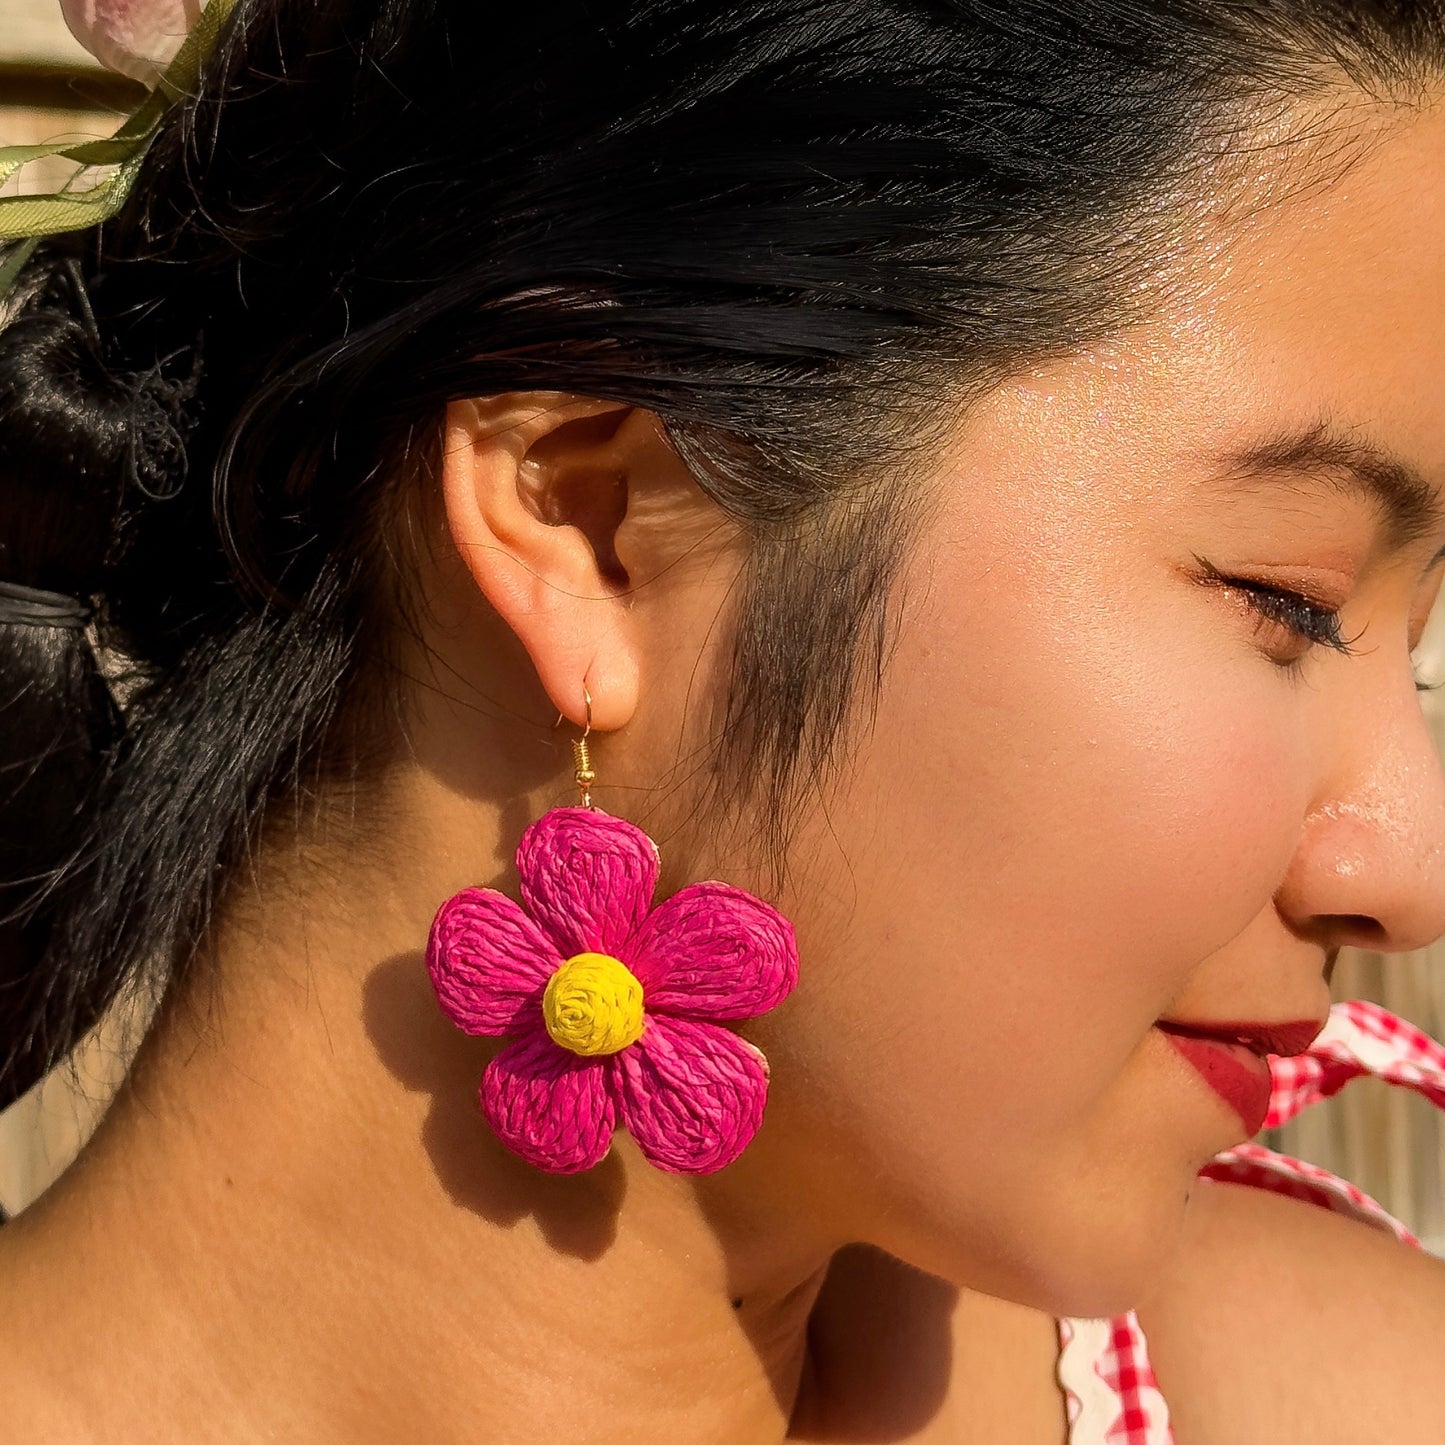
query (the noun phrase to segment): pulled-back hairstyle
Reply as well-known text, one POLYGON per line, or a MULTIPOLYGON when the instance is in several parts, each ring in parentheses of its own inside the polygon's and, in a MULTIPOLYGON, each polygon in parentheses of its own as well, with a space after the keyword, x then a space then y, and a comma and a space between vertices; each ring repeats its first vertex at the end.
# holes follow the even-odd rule
POLYGON ((170 112, 124 211, 99 229, 48 239, 27 266, 0 340, 0 579, 95 599, 94 638, 74 629, 0 624, 0 1104, 35 1083, 124 991, 158 1001, 195 956, 264 819, 374 765, 404 703, 389 661, 408 592, 405 549, 391 533, 398 495, 432 475, 448 400, 529 388, 573 392, 650 408, 718 507, 743 522, 751 549, 701 787, 718 810, 755 810, 766 851, 781 857, 797 800, 837 762, 841 723, 887 662, 889 589, 926 499, 910 478, 907 440, 1023 364, 1065 352, 1130 321, 1191 191, 1263 117, 1345 82, 1407 100, 1445 56, 1443 0, 584 0, 497 6, 450 0, 241 0, 193 93, 170 112))

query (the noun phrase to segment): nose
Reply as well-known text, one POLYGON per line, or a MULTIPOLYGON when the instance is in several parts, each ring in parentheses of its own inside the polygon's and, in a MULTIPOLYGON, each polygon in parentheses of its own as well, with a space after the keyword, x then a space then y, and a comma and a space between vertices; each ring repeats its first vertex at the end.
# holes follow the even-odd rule
POLYGON ((1332 949, 1347 945, 1387 952, 1419 950, 1445 934, 1445 766, 1411 678, 1392 666, 1342 693, 1327 744, 1330 766, 1304 825, 1289 869, 1275 897, 1276 907, 1295 933, 1332 949))

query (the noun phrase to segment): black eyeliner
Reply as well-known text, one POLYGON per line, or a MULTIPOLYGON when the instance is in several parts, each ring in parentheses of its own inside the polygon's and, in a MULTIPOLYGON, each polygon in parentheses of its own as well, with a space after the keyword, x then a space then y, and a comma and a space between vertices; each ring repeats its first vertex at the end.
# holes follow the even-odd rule
POLYGON ((1284 627, 1311 644, 1322 645, 1349 656, 1355 655, 1353 648, 1340 634, 1341 612, 1289 588, 1226 574, 1197 554, 1192 554, 1211 584, 1239 592, 1259 616, 1284 627))

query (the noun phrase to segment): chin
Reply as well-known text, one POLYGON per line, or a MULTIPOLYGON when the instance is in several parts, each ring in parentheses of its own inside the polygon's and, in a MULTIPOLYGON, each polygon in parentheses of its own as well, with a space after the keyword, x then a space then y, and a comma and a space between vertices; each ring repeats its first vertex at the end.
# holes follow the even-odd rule
POLYGON ((1035 1304, 1053 1314, 1085 1318, 1113 1317, 1137 1308, 1157 1290, 1179 1248, 1188 1196, 1183 1187, 1145 1194, 1135 1188, 1106 1209, 1072 1210, 1043 1235, 1047 1252, 1031 1251, 1032 1275, 1023 1281, 1035 1296, 1035 1304))
POLYGON ((1013 1301, 1060 1317, 1099 1318, 1116 1316, 1137 1308, 1157 1289, 1178 1249, 1191 1180, 1145 1189, 1137 1179, 1089 1196, 1081 1187, 1071 1195, 1040 1197, 1032 1207, 993 1220, 981 1232, 976 1225, 909 1242, 917 1247, 899 1256, 955 1285, 1013 1301))

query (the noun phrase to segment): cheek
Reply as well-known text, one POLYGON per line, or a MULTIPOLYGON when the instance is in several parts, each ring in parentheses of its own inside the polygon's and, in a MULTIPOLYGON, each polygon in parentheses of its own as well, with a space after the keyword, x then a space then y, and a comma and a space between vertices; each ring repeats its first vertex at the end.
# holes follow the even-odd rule
POLYGON ((1082 574, 1065 620, 1048 597, 1010 586, 935 588, 929 609, 907 620, 875 729, 850 780, 829 805, 839 872, 855 891, 849 953, 828 970, 833 984, 871 995, 868 1013, 890 1005, 915 1024, 932 1016, 972 1017, 970 1058, 990 1064, 1009 1051, 1057 1044, 1073 1057, 1090 1052, 1118 1061, 1207 957, 1241 933, 1268 903, 1287 866, 1304 812, 1305 781, 1284 684, 1223 614, 1211 620, 1183 583, 1155 582, 1153 611, 1112 611, 1106 586, 1082 574), (1086 1004, 1090 1030, 1081 1040, 1077 1025, 1086 1004))
POLYGON ((905 618, 876 721, 853 771, 827 802, 827 827, 809 831, 816 866, 795 907, 807 973, 800 1039, 850 1141, 917 1206, 1006 1252, 1000 1236, 1025 1215, 1018 1194, 1045 1194, 1038 1230, 1079 1228, 1078 1245, 1101 1236, 1079 1216, 1088 1201, 1160 1192, 1174 1214, 1193 1167, 1231 1140, 1191 1090, 1175 1091, 1176 1118, 1149 1091, 1161 1060, 1144 1046, 1151 1026, 1206 961, 1271 904, 1305 812, 1306 776, 1289 728, 1288 686, 1253 649, 1244 627, 1164 568, 1127 580, 1103 550, 1052 571, 1008 537, 989 559, 972 539, 970 577, 944 582, 936 565, 923 603, 905 618))

